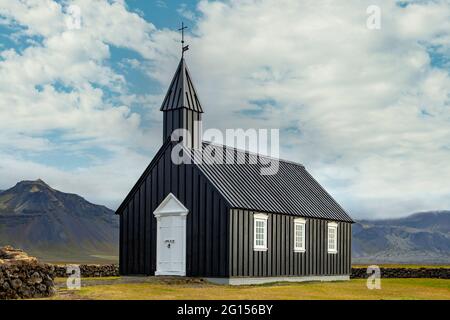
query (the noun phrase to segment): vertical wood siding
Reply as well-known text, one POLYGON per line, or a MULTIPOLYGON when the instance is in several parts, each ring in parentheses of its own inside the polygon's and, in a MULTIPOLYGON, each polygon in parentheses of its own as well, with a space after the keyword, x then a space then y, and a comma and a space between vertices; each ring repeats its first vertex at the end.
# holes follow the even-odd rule
POLYGON ((327 220, 306 218, 306 232, 305 236, 306 252, 294 252, 294 216, 277 214, 268 214, 268 233, 267 237, 268 251, 253 251, 253 214, 258 212, 245 210, 231 209, 230 214, 230 236, 229 240, 230 252, 230 276, 247 276, 251 277, 278 276, 338 275, 350 275, 351 261, 351 223, 338 222, 338 254, 331 254, 327 252, 327 220))
POLYGON ((163 142, 165 142, 171 135, 173 131, 180 128, 184 128, 190 132, 191 139, 186 144, 187 147, 194 147, 196 148, 200 146, 201 138, 198 131, 195 131, 195 124, 201 122, 201 113, 189 109, 181 108, 183 109, 178 109, 164 112, 163 127, 163 142))
POLYGON ((120 271, 122 275, 139 274, 153 275, 156 269, 156 221, 153 212, 170 191, 190 210, 187 217, 186 270, 188 276, 226 277, 229 273, 228 221, 229 211, 228 205, 194 165, 174 165, 170 158, 172 149, 169 145, 161 155, 157 163, 141 181, 138 187, 120 215, 120 271))
POLYGON ((338 222, 338 254, 327 254, 327 220, 306 218, 306 252, 300 253, 294 252, 294 216, 279 214, 268 214, 268 252, 253 251, 253 214, 258 212, 235 209, 230 210, 225 201, 194 165, 173 165, 170 158, 172 148, 169 144, 158 153, 155 164, 140 181, 120 214, 120 271, 123 275, 140 274, 153 275, 156 269, 156 220, 152 213, 170 191, 190 210, 187 219, 187 237, 186 270, 188 276, 224 277, 233 276, 251 276, 255 277, 274 276, 331 275, 346 275, 350 273, 351 259, 351 223, 338 222))

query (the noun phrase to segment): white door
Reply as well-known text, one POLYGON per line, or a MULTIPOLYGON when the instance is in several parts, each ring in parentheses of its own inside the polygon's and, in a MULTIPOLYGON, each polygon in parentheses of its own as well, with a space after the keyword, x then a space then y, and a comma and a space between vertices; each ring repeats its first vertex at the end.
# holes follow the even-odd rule
POLYGON ((172 194, 169 194, 162 202, 154 212, 157 219, 157 266, 156 275, 175 275, 186 276, 186 218, 188 211, 178 199, 172 194))
POLYGON ((158 247, 160 252, 157 270, 158 270, 160 274, 173 274, 182 273, 185 268, 184 263, 184 239, 181 238, 184 233, 185 224, 184 223, 185 220, 183 216, 168 216, 164 217, 161 217, 158 222, 158 232, 161 236, 161 242, 158 247))

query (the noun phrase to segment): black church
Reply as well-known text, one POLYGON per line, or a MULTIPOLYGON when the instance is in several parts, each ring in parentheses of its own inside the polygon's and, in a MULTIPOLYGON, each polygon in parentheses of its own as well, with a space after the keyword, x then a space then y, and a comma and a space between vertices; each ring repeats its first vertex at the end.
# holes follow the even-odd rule
POLYGON ((268 157, 247 151, 202 141, 201 121, 204 110, 198 96, 184 58, 182 57, 161 107, 164 116, 163 144, 116 212, 120 217, 120 274, 125 275, 165 275, 201 277, 223 284, 250 284, 274 281, 349 280, 351 265, 351 228, 353 221, 341 207, 320 185, 301 164, 279 159, 277 173, 269 175, 261 175, 261 169, 268 157), (203 155, 202 161, 195 161, 196 156, 211 147, 232 158, 245 160, 235 163, 218 163, 210 157, 203 155), (185 159, 191 160, 178 164, 172 161, 171 154, 181 143, 182 147, 179 151, 185 159), (173 142, 171 136, 175 129, 186 129, 190 134, 173 142))

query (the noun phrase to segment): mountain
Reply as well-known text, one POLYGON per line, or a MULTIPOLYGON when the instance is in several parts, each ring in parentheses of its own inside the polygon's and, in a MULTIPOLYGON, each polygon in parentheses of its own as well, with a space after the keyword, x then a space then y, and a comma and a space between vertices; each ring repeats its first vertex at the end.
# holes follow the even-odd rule
POLYGON ((27 251, 30 255, 34 255, 44 260, 56 262, 109 262, 117 259, 118 251, 118 220, 113 211, 103 206, 92 204, 78 195, 61 192, 52 188, 40 179, 36 181, 24 181, 17 183, 13 188, 0 192, 0 245, 10 245, 27 251))
POLYGON ((416 213, 406 217, 397 219, 373 220, 362 220, 357 222, 353 226, 352 261, 358 263, 450 263, 450 211, 432 211, 416 213))
MULTIPOLYGON (((12 189, 0 191, 0 246, 9 245, 22 249, 35 256, 47 261, 58 262, 117 262, 119 229, 117 216, 108 208, 90 203, 78 195, 61 192, 52 188, 42 180, 18 182, 12 189)), ((413 214, 404 218, 379 220, 363 220, 356 222, 353 226, 352 258, 354 263, 450 263, 450 211, 432 211, 413 214)))

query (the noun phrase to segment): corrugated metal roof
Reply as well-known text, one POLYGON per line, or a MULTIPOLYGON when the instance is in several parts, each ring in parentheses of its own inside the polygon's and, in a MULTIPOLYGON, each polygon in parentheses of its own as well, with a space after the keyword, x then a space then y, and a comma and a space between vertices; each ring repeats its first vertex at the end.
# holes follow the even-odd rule
POLYGON ((163 111, 175 110, 176 109, 185 108, 199 112, 204 113, 201 105, 184 58, 182 58, 178 66, 160 110, 163 111))
POLYGON ((303 165, 292 162, 260 155, 220 145, 215 145, 203 142, 203 151, 207 146, 214 148, 214 152, 204 152, 194 151, 191 156, 197 166, 222 194, 233 208, 240 208, 258 211, 289 214, 307 217, 350 222, 354 222, 343 209, 307 171, 303 165), (269 167, 266 162, 270 160, 279 161, 279 168, 277 172, 271 175, 261 175, 261 169, 269 167), (227 153, 242 161, 234 164, 218 164, 216 160, 219 154, 225 158, 227 153))

